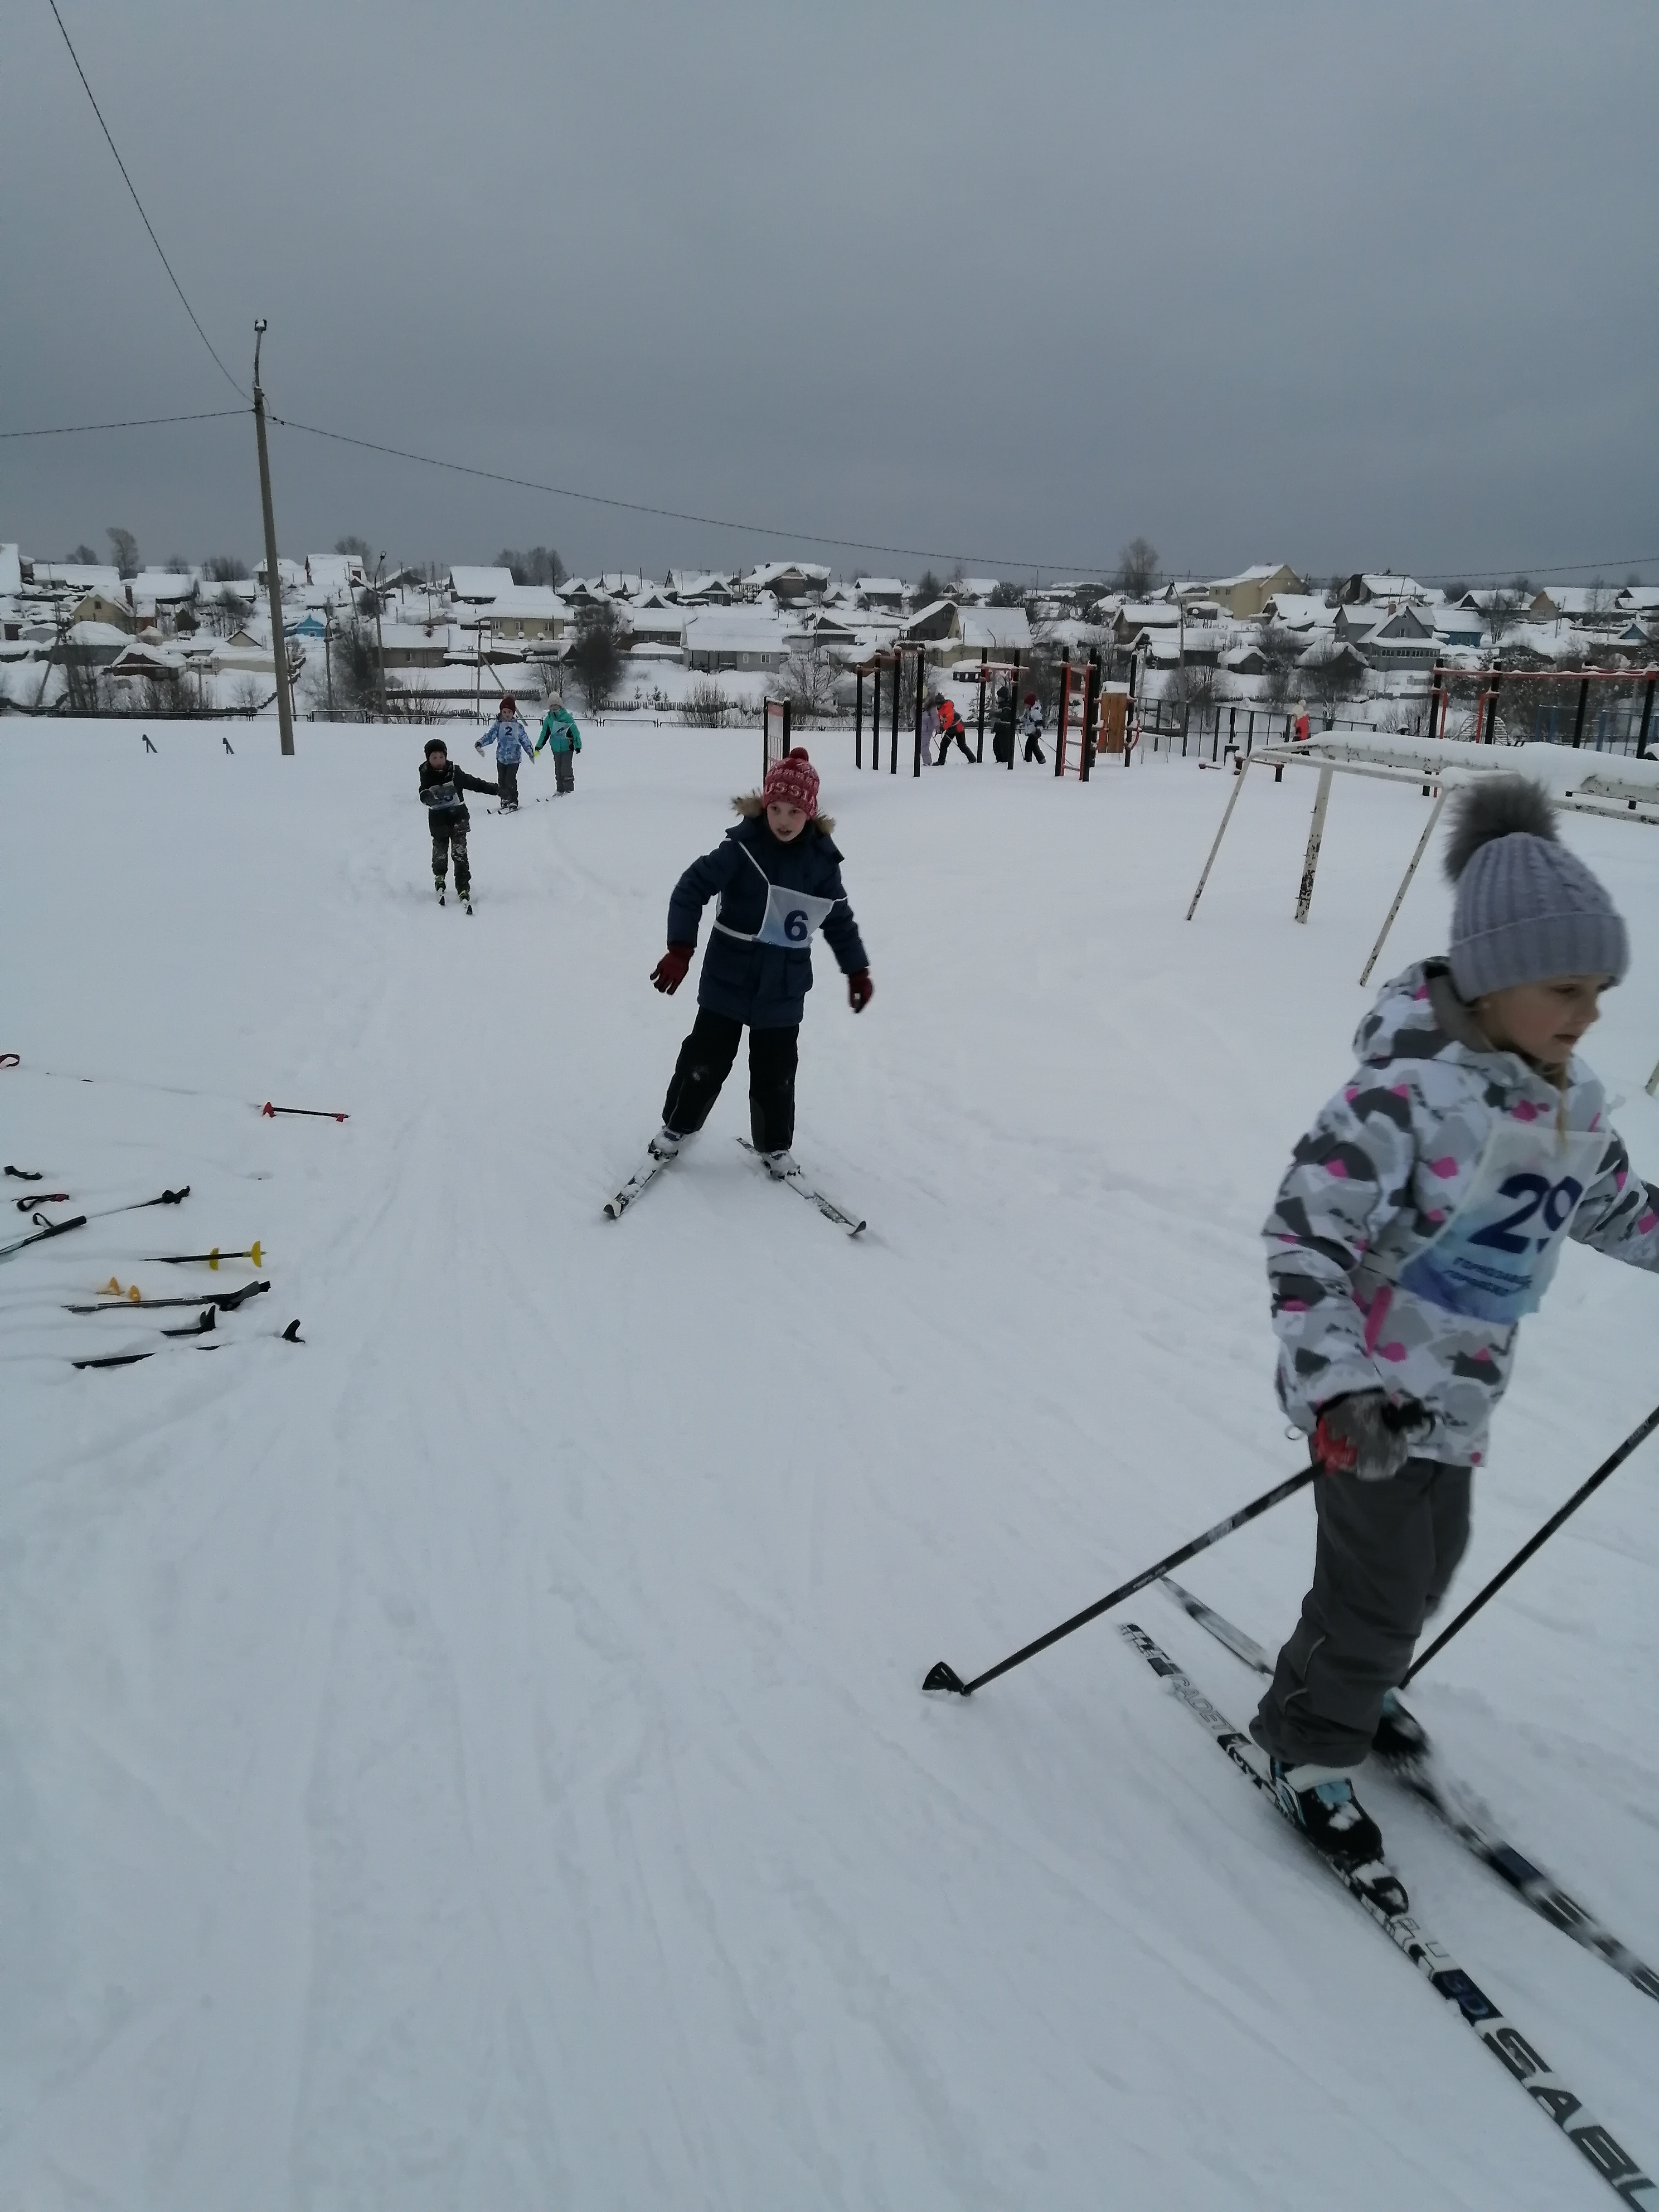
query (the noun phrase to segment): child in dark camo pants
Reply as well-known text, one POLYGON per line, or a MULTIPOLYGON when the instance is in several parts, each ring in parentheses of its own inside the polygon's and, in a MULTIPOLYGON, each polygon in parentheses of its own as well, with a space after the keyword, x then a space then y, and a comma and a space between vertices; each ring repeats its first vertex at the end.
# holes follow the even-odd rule
POLYGON ((487 795, 498 795, 500 787, 471 776, 450 763, 445 741, 434 737, 428 741, 419 774, 419 794, 428 812, 432 842, 432 865, 435 891, 443 897, 450 854, 453 854, 457 893, 465 900, 471 890, 466 838, 471 819, 461 794, 469 789, 487 795))

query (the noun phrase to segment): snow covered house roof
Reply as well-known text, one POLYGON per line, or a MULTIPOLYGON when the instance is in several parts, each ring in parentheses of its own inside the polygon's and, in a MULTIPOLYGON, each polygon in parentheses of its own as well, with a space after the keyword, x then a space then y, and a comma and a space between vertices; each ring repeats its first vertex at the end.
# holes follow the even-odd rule
POLYGON ((1263 618, 1269 622, 1276 621, 1294 632, 1332 629, 1335 624, 1338 609, 1328 605, 1322 596, 1301 593, 1275 593, 1263 607, 1263 618))
POLYGON ((813 562, 763 562, 747 573, 743 580, 744 589, 755 594, 769 591, 780 600, 798 599, 809 594, 821 596, 829 585, 831 572, 827 566, 813 562))
POLYGON ((1030 651, 1032 641, 1029 619, 1024 608, 994 608, 988 606, 969 606, 960 610, 958 633, 963 647, 971 652, 1020 650, 1023 653, 1030 651))
POLYGON ((694 668, 774 668, 781 665, 789 648, 783 623, 775 613, 741 608, 698 610, 688 615, 684 630, 684 651, 688 663, 694 668))
POLYGON ((128 582, 126 587, 130 599, 135 603, 143 599, 158 606, 177 605, 191 599, 198 591, 198 579, 191 574, 174 571, 143 569, 137 572, 128 582))
POLYGON ((22 581, 20 548, 15 543, 0 544, 0 596, 13 597, 21 592, 22 581))
POLYGON ((32 581, 37 591, 52 588, 81 592, 100 592, 112 599, 118 599, 123 589, 118 568, 112 564, 46 563, 37 561, 32 564, 32 581))
POLYGON ((1579 587, 1555 586, 1537 593, 1530 610, 1535 618, 1547 619, 1554 615, 1579 622, 1614 622, 1620 612, 1617 604, 1618 595, 1609 586, 1594 586, 1579 587))
POLYGON ((1346 603, 1362 604, 1374 600, 1398 603, 1427 597, 1425 588, 1412 577, 1390 572, 1361 572, 1344 579, 1339 588, 1339 598, 1346 603))
POLYGON ((901 580, 890 577, 860 576, 854 580, 853 591, 866 606, 878 606, 897 610, 902 607, 904 586, 901 580))
POLYGON ((510 569, 503 567, 457 565, 449 569, 448 587, 455 598, 470 605, 481 605, 494 600, 502 592, 515 589, 510 569))
MULTIPOLYGON (((1617 595, 1617 605, 1621 609, 1644 614, 1659 612, 1659 586, 1624 586, 1617 595)), ((8 549, 0 546, 0 592, 8 588, 4 580, 4 556, 8 549)))
POLYGON ((363 562, 359 556, 334 554, 307 554, 304 563, 307 582, 319 590, 342 600, 348 599, 355 588, 362 586, 367 580, 363 562))
MULTIPOLYGON (((277 564, 277 577, 279 590, 284 592, 302 590, 307 581, 304 564, 279 556, 277 564)), ((255 580, 262 590, 267 581, 265 563, 263 556, 255 568, 255 580)))

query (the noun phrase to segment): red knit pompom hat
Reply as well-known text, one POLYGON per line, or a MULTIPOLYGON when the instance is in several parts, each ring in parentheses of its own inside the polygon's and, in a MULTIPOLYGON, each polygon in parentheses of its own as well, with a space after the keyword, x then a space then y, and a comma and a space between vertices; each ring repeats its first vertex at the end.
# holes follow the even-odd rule
POLYGON ((763 795, 765 804, 781 803, 796 806, 811 819, 817 817, 820 780, 804 748, 797 747, 771 766, 765 777, 763 795))

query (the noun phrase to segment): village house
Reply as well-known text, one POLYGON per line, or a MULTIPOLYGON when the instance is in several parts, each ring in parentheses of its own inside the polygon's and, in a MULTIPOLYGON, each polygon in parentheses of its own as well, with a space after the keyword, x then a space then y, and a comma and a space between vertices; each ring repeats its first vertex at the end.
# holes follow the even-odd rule
POLYGON ((775 670, 781 666, 787 652, 783 626, 775 615, 749 608, 710 609, 689 613, 684 626, 684 654, 689 667, 708 672, 775 670))
POLYGON ((1268 599, 1279 592, 1303 593, 1306 585, 1287 564, 1255 564, 1234 576, 1216 580, 1202 587, 1224 613, 1237 620, 1255 620, 1261 617, 1268 599))

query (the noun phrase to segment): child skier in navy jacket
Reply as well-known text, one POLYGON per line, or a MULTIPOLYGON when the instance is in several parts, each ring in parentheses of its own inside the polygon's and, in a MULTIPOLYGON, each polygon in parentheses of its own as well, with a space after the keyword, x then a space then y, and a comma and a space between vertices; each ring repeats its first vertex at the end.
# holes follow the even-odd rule
POLYGON ((701 1129, 732 1066, 744 1025, 750 1029, 750 1126, 754 1146, 775 1176, 791 1174, 798 1036, 806 991, 811 988, 811 938, 819 927, 848 981, 849 1003, 860 1012, 873 994, 868 963, 843 887, 831 819, 817 812, 819 779, 805 750, 798 747, 769 769, 763 791, 732 801, 742 818, 716 848, 688 868, 675 887, 668 913, 668 947, 650 978, 659 991, 672 994, 684 979, 695 949, 702 910, 711 896, 719 900, 699 982, 697 1018, 682 1047, 663 1108, 664 1127, 650 1148, 658 1158, 674 1156, 684 1138, 701 1129))

